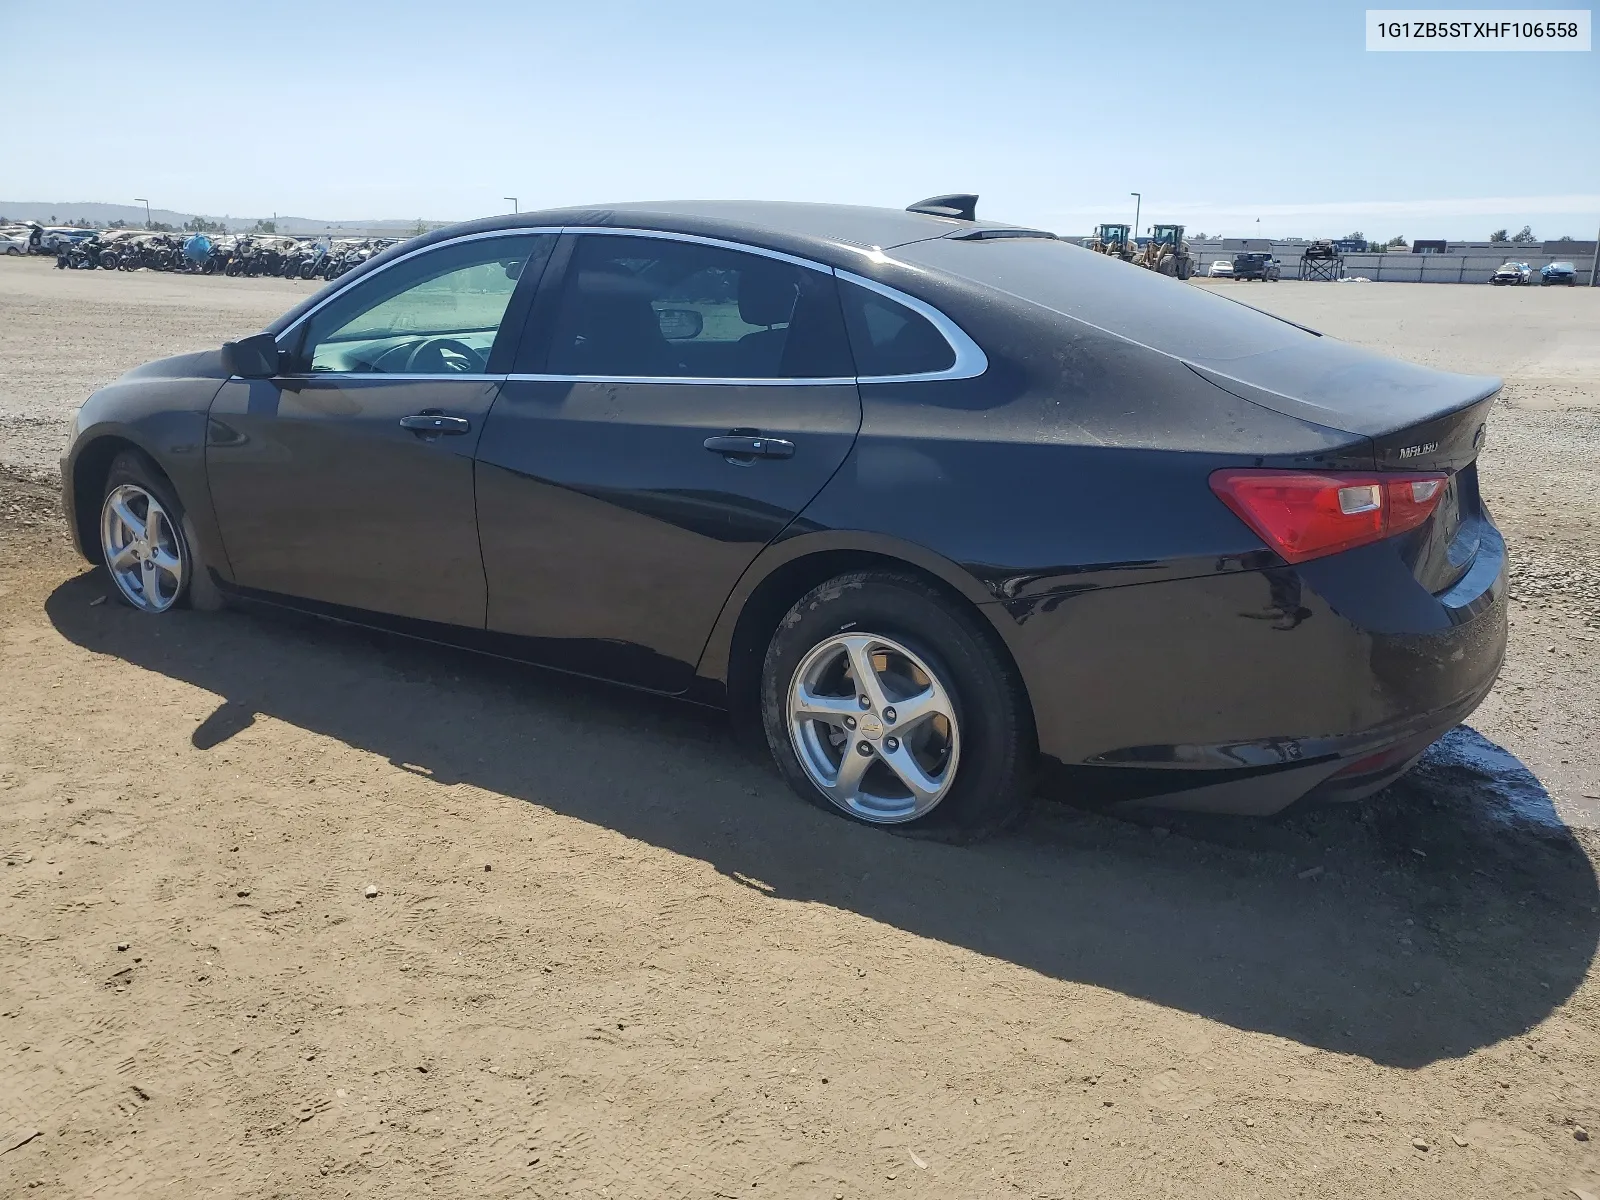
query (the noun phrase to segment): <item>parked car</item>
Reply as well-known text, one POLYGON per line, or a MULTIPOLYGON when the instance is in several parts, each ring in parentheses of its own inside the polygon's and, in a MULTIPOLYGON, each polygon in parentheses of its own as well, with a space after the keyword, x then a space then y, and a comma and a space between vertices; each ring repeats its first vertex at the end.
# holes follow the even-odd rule
POLYGON ((19 228, 14 227, 0 230, 0 253, 8 255, 27 255, 30 251, 30 243, 31 231, 25 227, 19 228))
POLYGON ((1518 286, 1530 284, 1532 276, 1532 269, 1528 264, 1521 262, 1507 262, 1498 268, 1491 277, 1490 283, 1497 286, 1509 285, 1518 286))
POLYGON ((1540 270, 1541 284, 1546 285, 1563 283, 1569 286, 1575 286, 1577 281, 1577 269, 1575 263, 1567 261, 1558 261, 1546 265, 1540 270))
POLYGON ((1278 281, 1281 277, 1281 265, 1270 253, 1258 252, 1244 252, 1236 254, 1233 259, 1231 275, 1235 280, 1278 281))
POLYGON ((1233 265, 1230 259, 1219 258, 1212 262, 1208 270, 1208 276, 1212 278, 1224 278, 1233 276, 1233 265))
POLYGON ((1475 462, 1499 382, 1401 363, 1035 231, 978 220, 968 196, 913 206, 958 216, 828 205, 697 203, 560 210, 475 220, 390 248, 242 341, 141 366, 93 394, 78 413, 61 473, 70 530, 122 601, 159 624, 183 607, 262 600, 717 705, 754 718, 783 777, 807 800, 860 822, 970 839, 1017 819, 1039 773, 1085 801, 1269 814, 1300 798, 1355 798, 1387 784, 1476 706, 1495 680, 1506 642, 1506 551, 1480 499, 1475 462))
POLYGON ((95 236, 95 230, 73 227, 43 227, 34 252, 54 255, 84 239, 95 236))

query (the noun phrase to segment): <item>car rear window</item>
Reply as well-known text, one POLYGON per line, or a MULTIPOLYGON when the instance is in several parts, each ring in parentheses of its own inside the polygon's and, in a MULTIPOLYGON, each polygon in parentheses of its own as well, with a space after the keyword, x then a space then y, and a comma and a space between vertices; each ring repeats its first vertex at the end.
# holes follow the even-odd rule
POLYGON ((1136 342, 1198 363, 1230 361, 1278 350, 1318 336, 1313 332, 1198 287, 1180 283, 1156 273, 1061 241, 1010 239, 978 242, 946 240, 925 241, 894 250, 895 257, 969 280, 1136 342))

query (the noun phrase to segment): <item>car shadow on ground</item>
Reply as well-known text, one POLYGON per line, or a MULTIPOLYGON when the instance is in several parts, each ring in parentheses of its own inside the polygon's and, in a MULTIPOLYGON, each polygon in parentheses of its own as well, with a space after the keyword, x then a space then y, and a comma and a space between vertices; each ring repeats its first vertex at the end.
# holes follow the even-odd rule
POLYGON ((512 796, 702 861, 775 900, 820 902, 1060 979, 1085 983, 1305 1044, 1409 1068, 1464 1054, 1532 1028, 1575 991, 1589 969, 1600 927, 1596 879, 1588 857, 1527 768, 1468 730, 1458 731, 1399 784, 1365 804, 1313 810, 1274 821, 1156 817, 1139 824, 1049 803, 1019 832, 985 845, 955 848, 859 828, 797 800, 759 758, 736 745, 721 715, 626 691, 283 613, 179 614, 158 623, 112 603, 90 603, 111 589, 93 570, 61 585, 45 604, 55 628, 75 644, 199 686, 224 700, 191 734, 197 752, 207 752, 266 715, 369 752, 444 784, 463 783, 512 796))

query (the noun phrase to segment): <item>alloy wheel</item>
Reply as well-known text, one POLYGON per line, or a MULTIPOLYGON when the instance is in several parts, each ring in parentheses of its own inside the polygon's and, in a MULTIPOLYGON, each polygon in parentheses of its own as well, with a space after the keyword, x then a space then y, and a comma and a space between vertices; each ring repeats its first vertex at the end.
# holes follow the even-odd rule
POLYGON ((185 580, 186 559, 172 518, 153 494, 136 484, 122 484, 109 492, 102 510, 101 537, 104 562, 120 593, 137 609, 158 614, 171 608, 181 594, 185 580))
POLYGON ((960 753, 960 729, 949 691, 926 661, 898 641, 878 635, 846 632, 826 639, 806 655, 794 673, 788 692, 787 711, 790 739, 800 764, 813 783, 838 806, 861 819, 878 824, 898 824, 926 816, 945 798, 954 782, 960 753))

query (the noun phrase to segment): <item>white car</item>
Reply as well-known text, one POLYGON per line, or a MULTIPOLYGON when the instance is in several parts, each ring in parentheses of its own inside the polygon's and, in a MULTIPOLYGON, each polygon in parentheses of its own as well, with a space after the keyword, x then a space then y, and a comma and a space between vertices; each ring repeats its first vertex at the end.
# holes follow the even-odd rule
POLYGON ((1231 278, 1233 274, 1233 266, 1231 260, 1226 258, 1218 258, 1211 263, 1208 272, 1208 277, 1214 278, 1221 277, 1231 278))
POLYGON ((29 251, 29 242, 31 231, 25 227, 0 230, 0 252, 9 255, 26 255, 29 251))

